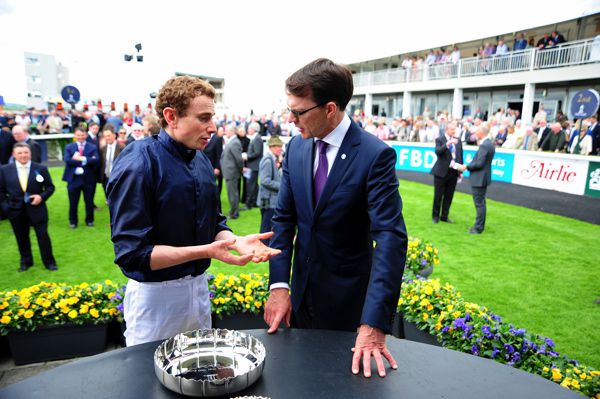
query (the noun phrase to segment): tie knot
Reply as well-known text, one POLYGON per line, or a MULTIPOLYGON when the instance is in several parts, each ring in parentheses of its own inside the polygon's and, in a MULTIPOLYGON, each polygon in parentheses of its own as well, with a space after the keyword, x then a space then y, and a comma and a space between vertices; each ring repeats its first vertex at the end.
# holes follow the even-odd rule
POLYGON ((325 154, 328 146, 328 143, 322 140, 318 140, 320 141, 317 141, 319 149, 319 153, 321 154, 325 154))

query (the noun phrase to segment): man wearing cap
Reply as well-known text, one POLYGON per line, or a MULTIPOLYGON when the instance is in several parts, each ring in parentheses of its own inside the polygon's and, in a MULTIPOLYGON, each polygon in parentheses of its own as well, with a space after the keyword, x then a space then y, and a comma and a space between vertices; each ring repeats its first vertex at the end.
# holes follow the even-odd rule
POLYGON ((264 155, 260 162, 259 169, 259 173, 260 185, 258 193, 258 199, 256 205, 260 207, 261 211, 261 222, 260 233, 272 231, 272 218, 274 214, 277 203, 277 198, 279 191, 281 177, 280 168, 280 158, 282 151, 283 143, 278 136, 271 136, 268 141, 268 150, 264 155))
POLYGON ((46 268, 51 271, 58 270, 52 251, 51 241, 47 231, 48 223, 48 213, 46 202, 54 192, 55 188, 47 168, 40 164, 31 161, 31 152, 29 146, 24 143, 15 143, 13 151, 14 163, 3 166, 0 170, 0 207, 10 222, 16 238, 20 255, 20 272, 24 272, 33 265, 33 260, 29 235, 30 227, 34 228, 38 242, 41 258, 46 268))

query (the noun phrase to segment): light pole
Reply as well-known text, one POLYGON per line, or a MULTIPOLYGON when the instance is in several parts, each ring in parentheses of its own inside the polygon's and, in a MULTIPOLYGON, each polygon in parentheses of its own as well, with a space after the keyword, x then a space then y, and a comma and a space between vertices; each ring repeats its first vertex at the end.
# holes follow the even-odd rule
MULTIPOLYGON (((144 57, 141 53, 142 47, 142 43, 138 43, 134 45, 134 47, 136 51, 135 53, 130 53, 124 54, 124 58, 125 62, 130 62, 131 60, 132 62, 135 57, 136 62, 141 63, 144 61, 144 57)), ((135 122, 135 110, 132 114, 132 121, 135 122)), ((135 74, 134 77, 133 81, 135 81, 135 74)))

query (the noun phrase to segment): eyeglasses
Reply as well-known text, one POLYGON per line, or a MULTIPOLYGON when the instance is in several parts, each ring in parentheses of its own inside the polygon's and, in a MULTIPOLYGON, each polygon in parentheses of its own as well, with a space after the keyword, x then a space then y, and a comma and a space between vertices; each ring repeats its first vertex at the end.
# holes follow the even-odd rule
POLYGON ((312 110, 327 104, 327 102, 324 102, 302 111, 294 110, 290 109, 289 107, 287 108, 289 112, 293 114, 296 118, 298 118, 302 115, 312 110))

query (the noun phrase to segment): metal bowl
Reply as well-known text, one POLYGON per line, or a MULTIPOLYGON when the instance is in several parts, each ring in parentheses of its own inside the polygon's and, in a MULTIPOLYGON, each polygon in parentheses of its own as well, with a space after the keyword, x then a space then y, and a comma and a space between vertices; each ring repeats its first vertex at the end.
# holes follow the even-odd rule
POLYGON ((257 338, 239 331, 219 329, 208 329, 191 331, 179 334, 162 342, 155 351, 154 357, 155 373, 162 384, 167 388, 180 394, 199 397, 208 397, 225 395, 240 391, 253 384, 262 374, 265 362, 265 347, 257 338))

